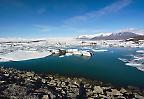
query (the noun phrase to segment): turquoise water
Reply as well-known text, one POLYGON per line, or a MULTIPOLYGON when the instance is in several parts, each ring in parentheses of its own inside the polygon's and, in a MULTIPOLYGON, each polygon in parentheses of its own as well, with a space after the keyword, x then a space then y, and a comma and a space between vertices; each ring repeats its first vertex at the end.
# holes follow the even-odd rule
POLYGON ((129 58, 131 57, 126 55, 136 54, 136 52, 135 51, 139 49, 129 48, 130 49, 124 48, 109 48, 107 52, 95 52, 93 56, 89 59, 85 58, 86 57, 74 56, 69 56, 61 57, 61 58, 57 56, 49 56, 45 58, 29 60, 25 61, 14 62, 10 62, 0 63, 1 66, 12 67, 22 70, 26 70, 31 71, 46 73, 55 73, 67 75, 82 76, 88 78, 102 81, 114 84, 115 85, 121 85, 123 86, 128 85, 132 85, 142 87, 144 87, 144 72, 141 71, 136 69, 135 67, 127 66, 126 67, 125 63, 117 59, 121 57, 129 58))

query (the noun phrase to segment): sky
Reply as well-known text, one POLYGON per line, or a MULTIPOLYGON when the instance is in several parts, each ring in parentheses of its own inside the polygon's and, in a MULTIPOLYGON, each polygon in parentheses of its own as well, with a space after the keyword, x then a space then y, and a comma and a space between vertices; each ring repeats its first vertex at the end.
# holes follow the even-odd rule
POLYGON ((0 38, 3 37, 24 37, 29 38, 50 37, 74 37, 85 34, 95 34, 101 32, 114 32, 127 29, 136 30, 144 30, 144 0, 0 0, 0 38))

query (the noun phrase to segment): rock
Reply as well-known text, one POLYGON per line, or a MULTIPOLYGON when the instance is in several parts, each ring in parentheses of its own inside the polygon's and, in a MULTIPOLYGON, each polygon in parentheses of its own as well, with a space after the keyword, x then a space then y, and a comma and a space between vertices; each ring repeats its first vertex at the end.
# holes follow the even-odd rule
POLYGON ((122 93, 126 93, 127 91, 123 88, 121 88, 120 91, 122 93))
POLYGON ((94 99, 96 98, 88 97, 88 99, 94 99))
POLYGON ((110 92, 106 91, 107 96, 112 96, 112 92, 110 92))
POLYGON ((10 99, 17 99, 17 97, 15 96, 10 96, 10 99))
POLYGON ((0 84, 7 82, 5 81, 0 81, 0 84))
POLYGON ((78 88, 78 86, 74 84, 70 85, 71 88, 78 88))
POLYGON ((10 74, 5 74, 3 75, 8 77, 9 75, 10 74))
POLYGON ((65 82, 62 82, 61 85, 61 87, 66 87, 65 84, 65 82))
POLYGON ((44 79, 42 79, 42 83, 46 83, 46 80, 44 79))
POLYGON ((43 95, 42 99, 50 99, 48 95, 43 95))
POLYGON ((87 91, 87 95, 89 96, 93 95, 93 91, 89 90, 88 88, 87 91))
POLYGON ((94 91, 92 92, 96 93, 103 94, 103 91, 101 87, 99 86, 95 86, 94 89, 94 91))
POLYGON ((3 99, 6 97, 6 99, 52 99, 75 99, 78 97, 84 99, 84 98, 93 99, 105 98, 106 99, 136 99, 134 98, 140 99, 144 99, 144 93, 143 89, 139 90, 141 89, 134 87, 128 87, 127 89, 121 88, 118 91, 119 88, 109 85, 106 86, 100 83, 94 82, 83 78, 76 78, 62 76, 58 75, 38 74, 32 72, 18 71, 15 69, 10 68, 8 69, 0 68, 0 99, 2 98, 3 99))
POLYGON ((65 82, 65 85, 68 86, 69 84, 69 82, 65 82))
POLYGON ((100 94, 99 97, 101 99, 107 99, 107 96, 103 95, 100 94))
POLYGON ((144 96, 141 96, 137 94, 136 96, 135 94, 135 98, 138 99, 144 99, 144 96))
POLYGON ((33 79, 35 81, 39 80, 38 79, 38 77, 34 76, 33 79))
POLYGON ((116 98, 121 99, 128 99, 123 96, 119 96, 116 98))
POLYGON ((34 75, 34 73, 30 72, 26 72, 26 75, 29 77, 33 77, 34 75))
POLYGON ((115 96, 113 95, 118 96, 120 96, 124 94, 120 93, 121 92, 115 89, 112 90, 112 95, 115 96))

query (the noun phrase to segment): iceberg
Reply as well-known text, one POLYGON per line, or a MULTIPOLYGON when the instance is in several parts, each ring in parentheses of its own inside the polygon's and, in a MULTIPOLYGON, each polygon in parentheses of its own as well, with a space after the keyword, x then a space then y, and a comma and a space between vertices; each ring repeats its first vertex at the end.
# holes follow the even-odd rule
POLYGON ((140 66, 143 64, 135 63, 129 62, 131 63, 126 63, 126 65, 135 67, 140 66))
POLYGON ((138 50, 135 52, 140 53, 144 53, 144 50, 138 50))
POLYGON ((82 55, 85 56, 91 57, 92 56, 90 52, 85 51, 81 51, 82 55))
POLYGON ((0 62, 5 62, 10 61, 12 60, 4 57, 0 57, 0 62))
POLYGON ((74 54, 70 53, 66 53, 65 56, 72 56, 74 54))
POLYGON ((97 52, 105 52, 109 50, 103 49, 98 50, 92 49, 92 51, 97 52))
POLYGON ((28 51, 20 50, 18 51, 17 51, 6 54, 0 56, 1 60, 6 61, 20 61, 33 59, 42 58, 46 57, 52 54, 51 52, 47 51, 41 51, 43 52, 39 51, 28 51))
POLYGON ((70 53, 77 52, 79 50, 77 49, 68 49, 67 52, 70 53))
POLYGON ((73 54, 75 55, 82 56, 82 53, 79 51, 74 51, 73 54))
POLYGON ((142 67, 137 67, 137 69, 144 72, 144 66, 140 66, 142 67))
POLYGON ((139 70, 144 72, 144 65, 139 63, 134 63, 130 62, 132 63, 126 63, 126 65, 134 67, 138 69, 139 70))
POLYGON ((129 62, 127 59, 121 58, 117 58, 123 62, 129 62))
POLYGON ((62 55, 58 57, 60 57, 61 58, 65 56, 63 55, 62 55))

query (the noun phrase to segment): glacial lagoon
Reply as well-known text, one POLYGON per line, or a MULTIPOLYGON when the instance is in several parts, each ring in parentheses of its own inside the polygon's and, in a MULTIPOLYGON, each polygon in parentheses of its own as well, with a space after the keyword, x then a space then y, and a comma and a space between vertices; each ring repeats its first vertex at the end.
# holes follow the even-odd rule
POLYGON ((56 56, 49 56, 44 58, 34 59, 23 61, 0 62, 0 66, 11 67, 22 70, 34 71, 39 73, 53 73, 65 75, 76 76, 83 77, 91 79, 98 80, 108 83, 110 83, 114 85, 123 86, 131 85, 135 86, 144 87, 144 71, 139 70, 135 67, 126 65, 126 63, 120 60, 119 59, 119 58, 130 59, 135 55, 140 54, 135 51, 142 49, 136 48, 104 48, 107 50, 99 51, 93 51, 94 55, 91 57, 85 57, 73 55, 67 55, 62 57, 56 56))

